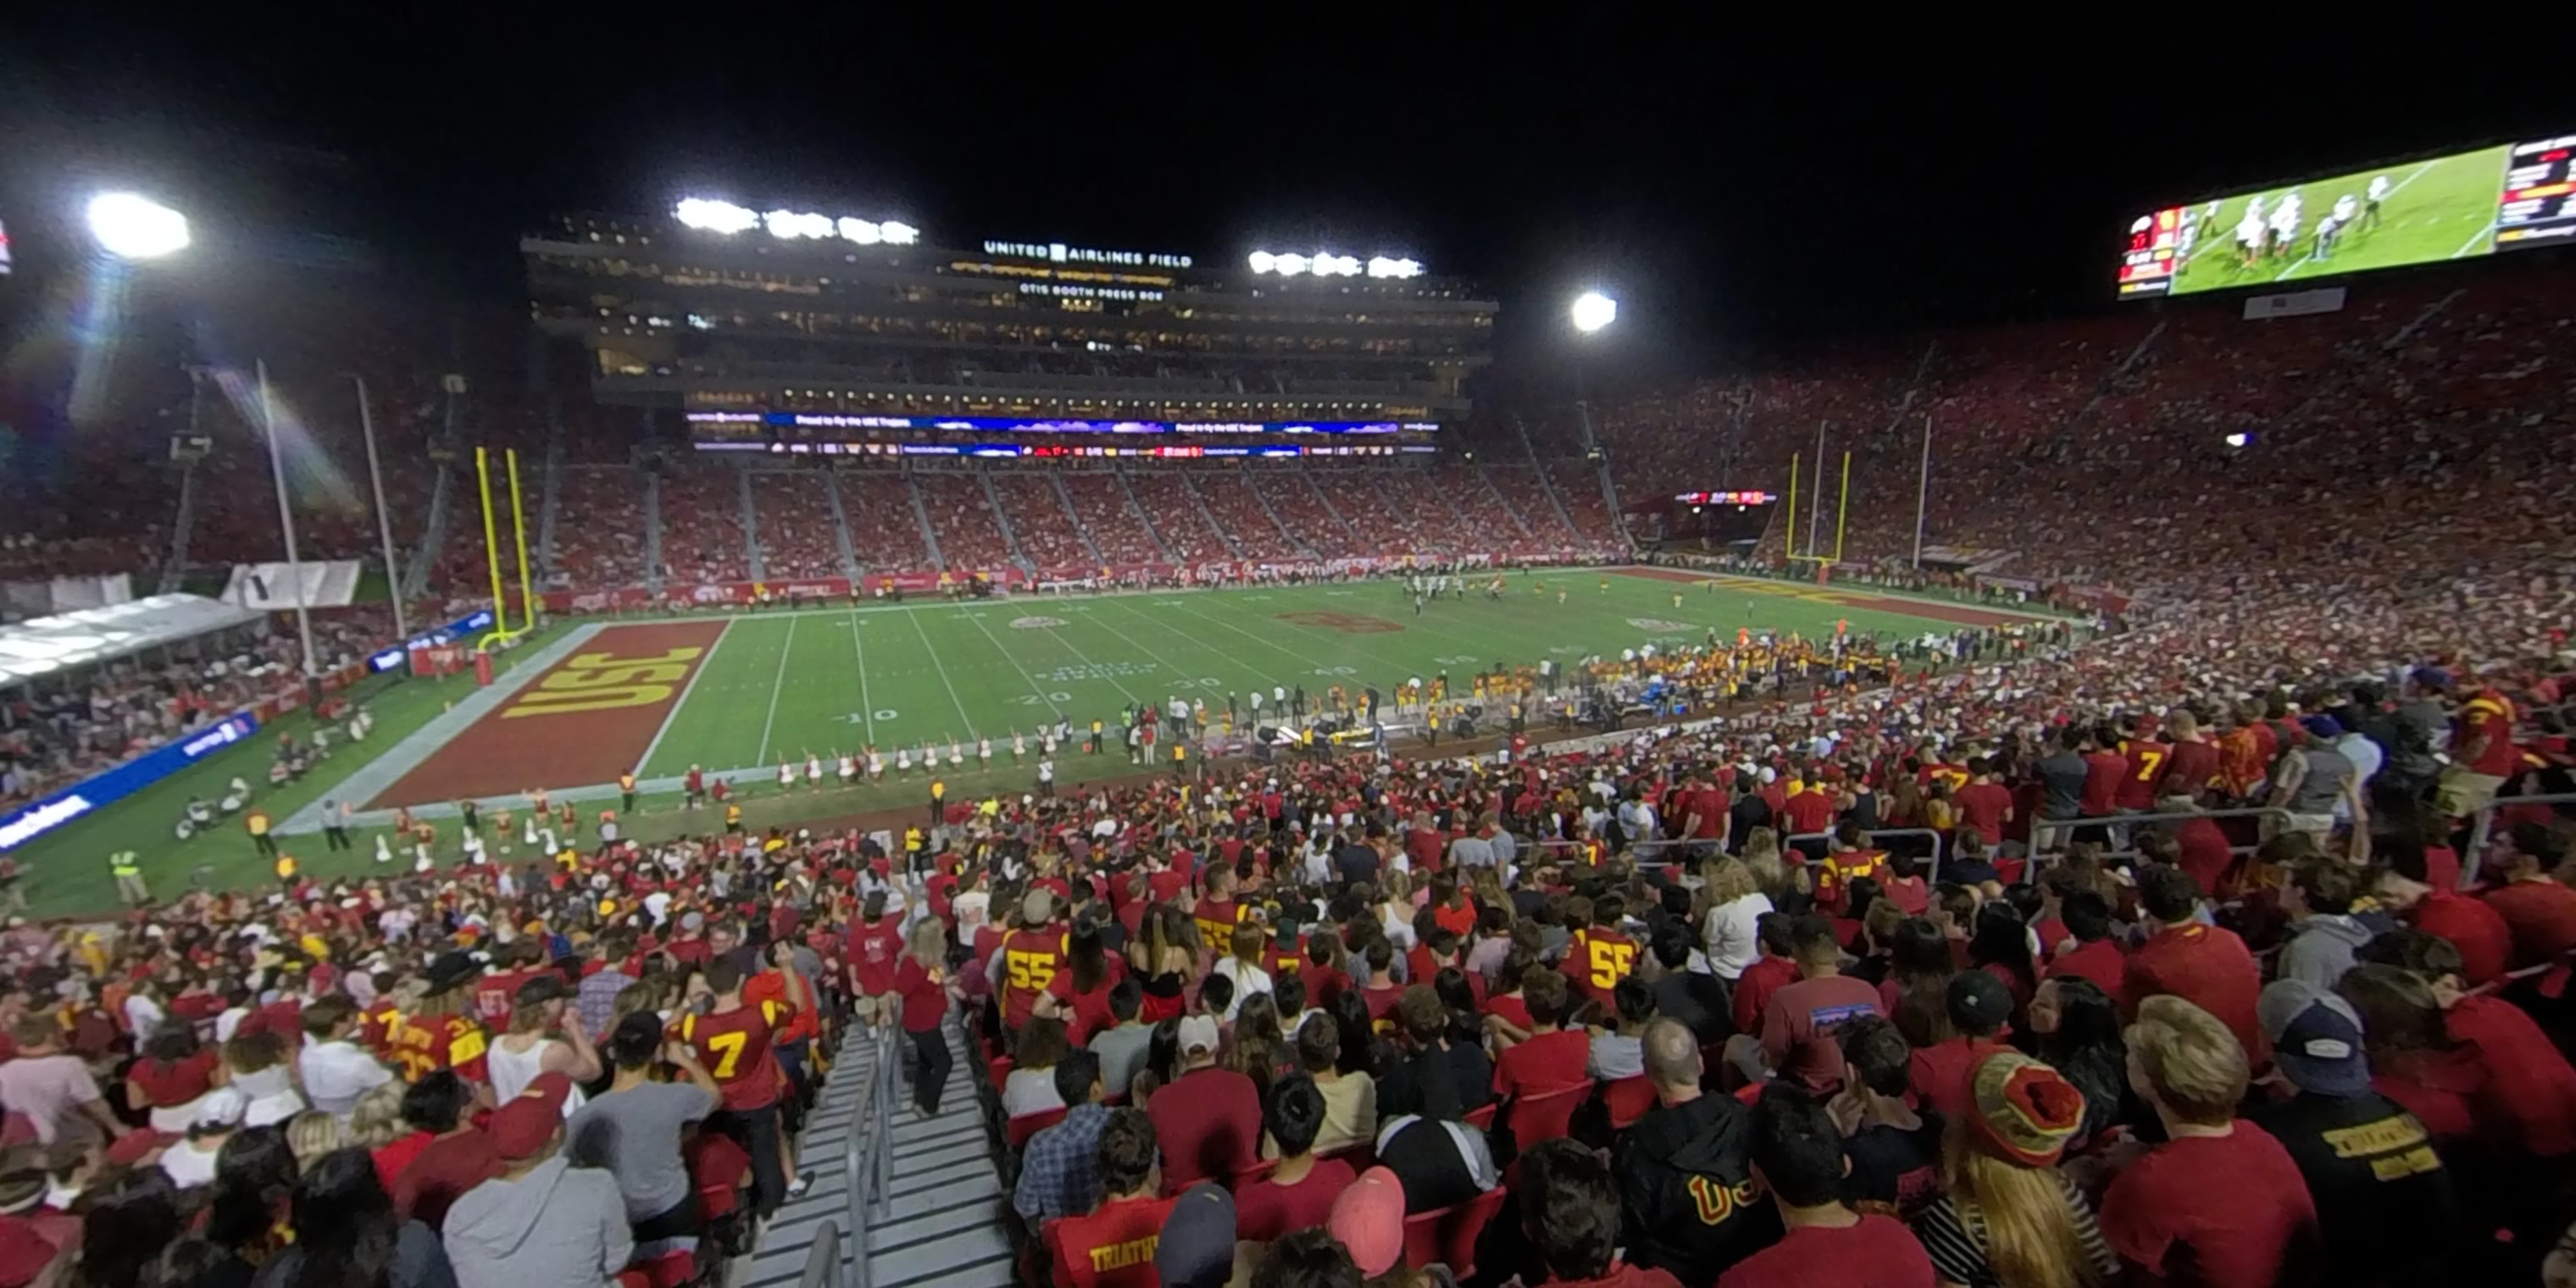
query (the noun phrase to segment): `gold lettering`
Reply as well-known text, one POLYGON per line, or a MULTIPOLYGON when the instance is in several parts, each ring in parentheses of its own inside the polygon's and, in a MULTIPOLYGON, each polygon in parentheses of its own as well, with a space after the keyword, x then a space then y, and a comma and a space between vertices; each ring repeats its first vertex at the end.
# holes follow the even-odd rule
POLYGON ((617 687, 624 685, 676 681, 687 675, 688 663, 649 664, 582 670, 566 669, 550 675, 538 687, 547 690, 586 690, 617 687))
POLYGON ((691 662, 703 654, 703 648, 683 645, 648 658, 621 658, 611 653, 582 653, 552 672, 501 714, 504 719, 616 709, 657 704, 673 697, 675 682, 685 678, 691 662))
POLYGON ((2333 1147, 2340 1158, 2352 1158, 2385 1153, 2425 1143, 2426 1132, 2411 1115, 2400 1115, 2353 1127, 2326 1131, 2321 1137, 2333 1147))
POLYGON ((1096 1272, 1125 1268, 1151 1261, 1159 1241, 1159 1234, 1095 1248, 1089 1253, 1092 1269, 1096 1272))
POLYGON ((2417 1147, 2398 1154, 2372 1159, 2370 1165, 2376 1179, 2383 1181, 2399 1180, 2409 1176, 2439 1171, 2441 1165, 2437 1156, 2429 1147, 2417 1147))
POLYGON ((649 705, 669 699, 674 689, 666 685, 649 685, 604 692, 563 694, 559 697, 540 692, 529 695, 503 713, 504 720, 537 715, 561 714, 649 705))

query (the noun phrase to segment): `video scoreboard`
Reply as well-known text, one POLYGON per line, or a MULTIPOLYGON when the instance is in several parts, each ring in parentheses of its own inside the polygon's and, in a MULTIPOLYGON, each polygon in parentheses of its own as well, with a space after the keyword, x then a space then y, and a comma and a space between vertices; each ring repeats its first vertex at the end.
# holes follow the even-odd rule
POLYGON ((2118 265, 2117 293, 2124 300, 2252 287, 2565 244, 2576 238, 2576 134, 2504 144, 2161 208, 2133 218, 2118 265))

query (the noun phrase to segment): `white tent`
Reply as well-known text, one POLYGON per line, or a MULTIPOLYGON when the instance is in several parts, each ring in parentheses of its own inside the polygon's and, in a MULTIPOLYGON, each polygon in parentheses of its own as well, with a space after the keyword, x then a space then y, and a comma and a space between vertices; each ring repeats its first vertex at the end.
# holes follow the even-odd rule
POLYGON ((261 622, 265 614, 200 596, 170 594, 39 618, 0 628, 0 687, 19 684, 68 670, 99 664, 227 629, 261 622))

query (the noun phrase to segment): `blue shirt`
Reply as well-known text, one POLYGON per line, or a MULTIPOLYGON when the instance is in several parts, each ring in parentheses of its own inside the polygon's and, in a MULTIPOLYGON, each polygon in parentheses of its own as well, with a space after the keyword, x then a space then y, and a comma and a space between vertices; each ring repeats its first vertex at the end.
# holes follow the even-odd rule
POLYGON ((1095 1102, 1073 1107, 1059 1123, 1036 1132, 1023 1152, 1021 1173, 1012 1199, 1015 1210, 1033 1225, 1053 1219, 1090 1213, 1103 1200, 1103 1186, 1098 1166, 1098 1144, 1111 1110, 1095 1102))

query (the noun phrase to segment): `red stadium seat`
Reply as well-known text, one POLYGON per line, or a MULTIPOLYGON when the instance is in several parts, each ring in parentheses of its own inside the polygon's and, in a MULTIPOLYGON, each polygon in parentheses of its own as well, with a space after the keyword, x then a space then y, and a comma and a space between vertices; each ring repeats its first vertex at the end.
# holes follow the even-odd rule
POLYGON ((1571 1116, 1591 1093, 1594 1083, 1586 1081, 1557 1089, 1517 1097, 1511 1104, 1506 1123, 1515 1145, 1524 1151, 1536 1143, 1569 1135, 1571 1116))
POLYGON ((1643 1074, 1615 1080, 1602 1088, 1611 1128, 1622 1131, 1640 1119, 1656 1105, 1656 1091, 1651 1081, 1643 1074))
POLYGON ((1024 1151, 1029 1140, 1040 1131, 1061 1122, 1069 1112, 1065 1106, 1013 1116, 1005 1122, 1005 1138, 1010 1149, 1015 1152, 1024 1151))
POLYGON ((1011 1056, 994 1056, 988 1062, 988 1078, 997 1095, 1004 1089, 1008 1078, 1015 1066, 1011 1056))
POLYGON ((1489 1132, 1493 1129, 1499 1106, 1497 1102, 1490 1102, 1462 1114, 1462 1121, 1482 1131, 1489 1132))
POLYGON ((648 1261, 632 1262, 620 1275, 620 1283, 628 1288, 681 1288, 695 1279, 698 1273, 697 1260, 693 1252, 686 1250, 674 1250, 648 1261))
POLYGON ((1458 1282, 1469 1281, 1475 1274, 1475 1250, 1482 1231, 1509 1198, 1509 1191, 1499 1187, 1461 1204, 1407 1216, 1404 1227, 1405 1265, 1418 1271, 1433 1263, 1445 1264, 1458 1282))

